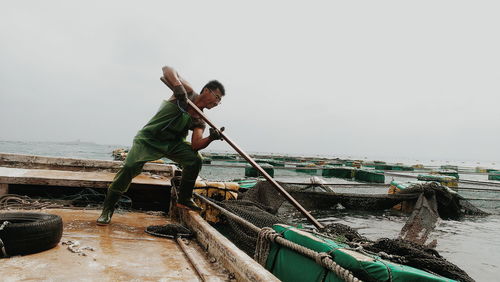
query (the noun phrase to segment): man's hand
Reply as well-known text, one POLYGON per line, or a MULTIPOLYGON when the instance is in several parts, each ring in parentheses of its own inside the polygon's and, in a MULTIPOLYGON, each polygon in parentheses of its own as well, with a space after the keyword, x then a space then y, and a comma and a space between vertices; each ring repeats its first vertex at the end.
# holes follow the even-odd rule
POLYGON ((188 99, 186 90, 185 89, 183 85, 182 84, 180 85, 174 86, 174 96, 176 99, 179 106, 180 107, 185 111, 187 111, 188 105, 187 99, 188 99))
POLYGON ((216 129, 212 128, 209 129, 209 137, 212 141, 215 140, 223 140, 221 132, 222 133, 224 131, 225 127, 221 127, 220 130, 220 131, 216 129))

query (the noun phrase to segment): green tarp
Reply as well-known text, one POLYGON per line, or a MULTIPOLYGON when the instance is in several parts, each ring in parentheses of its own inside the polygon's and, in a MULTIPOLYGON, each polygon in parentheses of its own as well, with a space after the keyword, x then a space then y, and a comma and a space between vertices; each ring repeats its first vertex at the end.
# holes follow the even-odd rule
POLYGON ((352 167, 325 167, 322 172, 322 176, 327 177, 335 177, 342 178, 351 179, 353 178, 355 174, 356 168, 352 167))
POLYGON ((361 181, 372 183, 385 183, 385 176, 382 171, 374 170, 356 170, 355 173, 355 179, 361 181))
MULTIPOLYGON (((260 174, 254 167, 249 164, 247 164, 245 168, 245 176, 248 177, 256 177, 260 176, 260 174)), ((265 163, 261 163, 260 166, 266 172, 272 177, 274 177, 274 168, 272 165, 265 163)))
MULTIPOLYGON (((447 278, 440 277, 424 271, 407 266, 393 263, 382 259, 376 256, 370 256, 354 251, 344 244, 306 232, 291 226, 285 225, 274 225, 273 229, 285 238, 302 246, 304 246, 317 252, 324 252, 329 254, 337 264, 353 272, 354 276, 365 281, 455 281, 447 278)), ((266 268, 282 281, 343 281, 333 272, 319 265, 313 260, 285 247, 273 244, 266 262, 266 268)))

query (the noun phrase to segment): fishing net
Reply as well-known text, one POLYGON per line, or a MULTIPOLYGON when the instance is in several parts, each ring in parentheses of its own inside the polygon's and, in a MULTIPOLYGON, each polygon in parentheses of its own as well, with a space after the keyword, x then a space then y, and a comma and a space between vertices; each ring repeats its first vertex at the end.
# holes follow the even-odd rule
POLYGON ((429 183, 415 184, 399 192, 398 195, 419 195, 423 194, 427 196, 434 195, 436 198, 437 208, 440 218, 445 219, 458 219, 465 215, 488 215, 489 213, 483 211, 476 207, 466 200, 456 192, 447 187, 435 182, 427 182, 429 183))
POLYGON ((338 223, 334 223, 326 226, 318 231, 321 235, 346 244, 362 252, 378 256, 386 260, 396 263, 411 266, 435 274, 460 281, 474 281, 467 273, 454 264, 448 261, 444 258, 434 249, 427 246, 402 239, 397 239, 381 238, 375 241, 372 241, 365 237, 361 236, 358 232, 347 225, 338 223))
POLYGON ((422 245, 413 243, 406 240, 382 238, 374 242, 366 242, 363 247, 366 250, 377 254, 381 254, 383 258, 394 262, 410 266, 443 276, 449 278, 461 281, 474 281, 467 273, 454 264, 441 257, 436 250, 422 246, 422 245))
MULTIPOLYGON (((258 203, 246 200, 229 200, 216 203, 219 205, 234 214, 242 218, 260 228, 273 226, 275 224, 286 223, 284 220, 269 212, 273 208, 258 203)), ((246 225, 242 224, 227 217, 223 216, 223 220, 216 225, 217 229, 234 243, 242 250, 250 256, 253 257, 254 255, 258 234, 246 225)))
MULTIPOLYGON (((345 243, 359 251, 368 253, 396 263, 407 265, 449 278, 461 281, 475 281, 461 269, 441 256, 437 251, 427 245, 415 243, 401 238, 395 239, 384 238, 374 241, 362 236, 350 226, 334 222, 315 232, 339 242, 345 243)), ((435 183, 429 183, 407 189, 396 199, 389 203, 383 205, 388 209, 402 200, 424 198, 431 202, 421 208, 417 204, 415 213, 410 217, 409 222, 417 222, 421 220, 428 220, 429 224, 423 226, 432 231, 437 217, 454 218, 467 214, 486 214, 470 205, 457 194, 447 188, 435 183), (428 219, 424 218, 433 212, 435 216, 428 219)), ((279 223, 290 224, 276 212, 286 200, 274 188, 270 183, 264 181, 258 183, 255 187, 240 195, 240 200, 213 201, 220 206, 260 228, 269 227, 279 223)), ((255 253, 258 234, 249 227, 234 220, 222 214, 223 220, 216 225, 217 229, 226 236, 241 249, 253 257, 255 253)), ((361 208, 364 205, 381 206, 379 198, 371 199, 362 198, 349 200, 337 197, 337 202, 343 205, 361 208)), ((304 193, 303 187, 286 185, 281 185, 292 194, 297 192, 304 193)), ((316 206, 320 205, 321 198, 313 198, 316 206)), ((423 227, 416 224, 412 230, 417 230, 416 227, 423 227)))
POLYGON ((145 231, 147 233, 154 236, 167 238, 171 238, 171 239, 180 237, 185 238, 191 238, 193 235, 192 231, 180 224, 167 224, 165 225, 156 225, 148 226, 145 231))

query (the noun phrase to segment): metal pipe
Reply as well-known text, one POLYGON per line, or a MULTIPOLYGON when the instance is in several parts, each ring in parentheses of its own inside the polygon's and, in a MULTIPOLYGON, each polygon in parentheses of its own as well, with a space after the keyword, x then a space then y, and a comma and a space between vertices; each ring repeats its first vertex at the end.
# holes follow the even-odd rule
POLYGON ((201 268, 196 262, 196 261, 188 251, 187 248, 186 244, 181 240, 183 239, 179 237, 175 238, 175 239, 178 244, 185 255, 186 255, 187 259, 193 267, 195 271, 199 277, 202 282, 206 281, 205 276, 205 275, 201 269, 201 268))
MULTIPOLYGON (((281 194, 298 210, 317 228, 322 228, 323 226, 307 211, 287 192, 257 163, 237 145, 223 132, 220 132, 223 139, 245 159, 268 181, 269 181, 276 190, 281 194)), ((213 128, 218 129, 203 113, 193 102, 188 99, 188 103, 202 118, 208 124, 213 128)))
MULTIPOLYGON (((204 114, 192 101, 188 99, 187 101, 189 106, 191 106, 195 111, 208 125, 217 130, 221 133, 221 137, 247 161, 268 181, 269 181, 276 190, 282 195, 317 228, 323 228, 323 225, 318 221, 306 210, 287 192, 259 165, 247 154, 237 145, 223 132, 220 131, 204 114)), ((162 76, 161 81, 168 85, 162 76)))

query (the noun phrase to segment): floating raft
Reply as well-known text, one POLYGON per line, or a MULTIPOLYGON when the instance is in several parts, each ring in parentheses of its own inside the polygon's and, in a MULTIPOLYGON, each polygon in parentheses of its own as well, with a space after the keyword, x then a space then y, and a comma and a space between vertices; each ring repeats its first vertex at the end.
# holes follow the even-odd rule
POLYGON ((453 176, 454 177, 458 180, 459 178, 459 174, 457 170, 447 169, 441 169, 443 170, 439 170, 437 173, 441 175, 453 176))
POLYGON ((398 165, 378 164, 376 164, 375 167, 375 169, 380 170, 384 170, 401 171, 414 171, 414 167, 410 166, 398 165))
POLYGON ((454 165, 441 165, 440 168, 444 170, 453 170, 458 171, 458 166, 454 165))
POLYGON ((360 169, 355 171, 355 179, 359 181, 362 181, 372 183, 385 183, 385 176, 383 173, 383 171, 375 170, 360 169))
POLYGON ((353 167, 360 168, 362 163, 362 161, 356 160, 346 160, 348 161, 344 161, 344 165, 349 167, 353 167))
POLYGON ((425 174, 419 174, 417 177, 418 180, 425 181, 433 181, 438 182, 445 186, 452 187, 458 187, 458 181, 456 177, 452 176, 439 175, 425 174))
POLYGON ((280 161, 272 159, 255 159, 255 163, 256 162, 260 164, 265 163, 269 164, 273 166, 284 167, 285 165, 286 164, 282 161, 280 161))
MULTIPOLYGON (((395 195, 402 191, 414 185, 427 183, 424 181, 415 181, 405 182, 395 181, 391 181, 390 186, 388 192, 389 195, 395 195)), ((405 212, 410 214, 413 210, 415 203, 414 201, 404 201, 400 203, 399 202, 396 206, 395 204, 392 209, 405 212)))
POLYGON ((490 173, 489 171, 488 180, 500 180, 500 171, 491 171, 490 173))
MULTIPOLYGON (((248 163, 245 167, 245 176, 248 177, 257 177, 261 176, 259 172, 252 166, 249 164, 248 163)), ((272 177, 274 177, 274 168, 272 165, 265 163, 261 163, 260 165, 264 170, 266 172, 272 177)))
POLYGON ((209 157, 213 160, 235 160, 238 158, 234 155, 222 154, 210 154, 209 157))
POLYGON ((354 178, 356 172, 356 168, 352 167, 340 167, 328 166, 323 169, 322 176, 327 177, 335 177, 347 179, 351 179, 354 178))
POLYGON ((301 172, 314 175, 317 174, 317 169, 311 169, 317 166, 313 163, 299 163, 294 166, 296 166, 296 170, 297 172, 301 172), (306 169, 300 169, 302 168, 308 168, 306 169))
POLYGON ((323 169, 322 176, 327 177, 334 177, 346 179, 355 179, 359 181, 367 182, 372 183, 385 183, 385 177, 382 171, 377 170, 363 169, 358 169, 354 167, 339 167, 327 166, 323 169))

